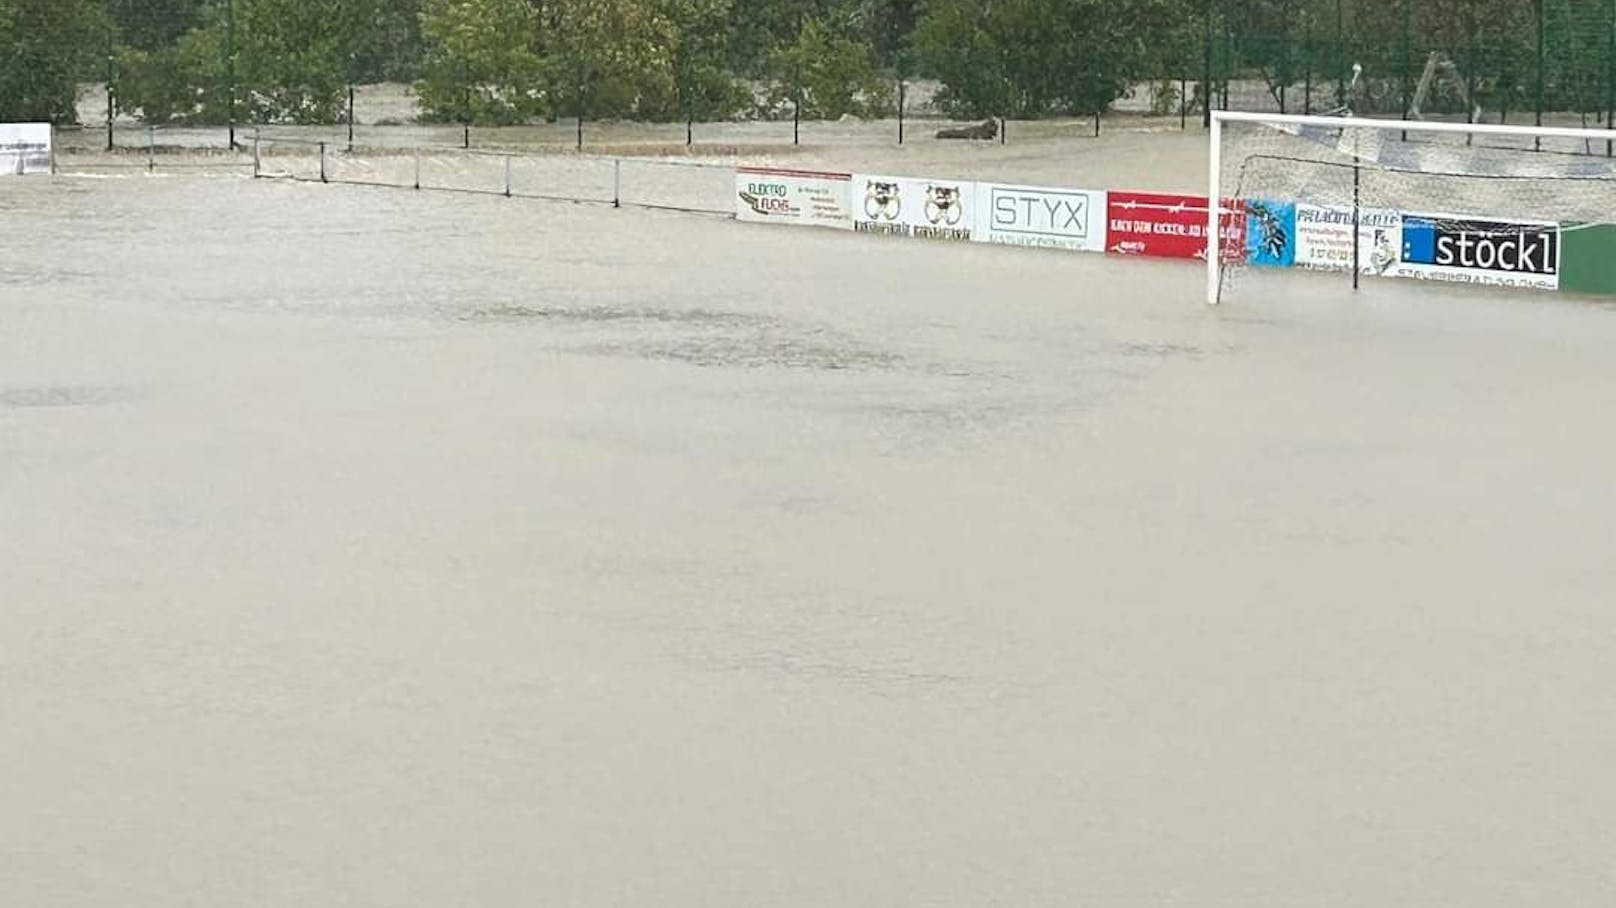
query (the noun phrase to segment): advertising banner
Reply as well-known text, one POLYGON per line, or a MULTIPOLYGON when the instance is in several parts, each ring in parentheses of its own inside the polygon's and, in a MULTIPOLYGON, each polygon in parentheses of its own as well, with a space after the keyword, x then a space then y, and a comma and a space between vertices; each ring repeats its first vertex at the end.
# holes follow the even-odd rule
POLYGON ((898 235, 929 239, 971 241, 975 228, 976 183, 956 180, 930 180, 862 174, 854 174, 852 182, 854 229, 865 233, 898 235))
POLYGON ((1031 187, 979 182, 976 192, 976 213, 975 240, 999 244, 1103 252, 1106 238, 1106 193, 1080 190, 1031 187))
POLYGON ((1255 199, 1241 200, 1246 214, 1245 239, 1245 261, 1252 265, 1270 267, 1290 267, 1296 263, 1297 241, 1297 204, 1255 199))
POLYGON ((0 124, 0 175, 49 174, 52 170, 52 127, 47 123, 0 124))
POLYGON ((1539 221, 1485 220, 1454 216, 1405 213, 1402 218, 1400 256, 1388 273, 1400 276, 1500 286, 1555 290, 1559 285, 1561 235, 1559 224, 1539 221))
POLYGON ((852 231, 851 175, 798 170, 742 167, 736 171, 736 218, 742 221, 825 227, 852 231))
MULTIPOLYGON (((1106 250, 1116 254, 1205 260, 1207 246, 1206 230, 1208 211, 1206 197, 1171 194, 1123 192, 1112 191, 1108 194, 1106 250)), ((1230 201, 1225 205, 1232 209, 1221 216, 1222 247, 1227 257, 1244 259, 1246 246, 1246 216, 1239 201, 1230 201)))
MULTIPOLYGON (((1353 257, 1353 214, 1350 208, 1300 204, 1296 206, 1295 254, 1294 265, 1316 270, 1349 270, 1353 257)), ((1388 209, 1363 208, 1359 212, 1359 269, 1362 274, 1388 275, 1398 262, 1402 239, 1402 214, 1388 209)))

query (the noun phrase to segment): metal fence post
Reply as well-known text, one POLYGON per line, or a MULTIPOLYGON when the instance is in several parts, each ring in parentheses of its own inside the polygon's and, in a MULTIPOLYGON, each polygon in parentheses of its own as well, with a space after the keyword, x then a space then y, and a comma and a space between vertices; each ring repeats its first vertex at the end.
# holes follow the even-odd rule
MULTIPOLYGON (((1535 125, 1539 127, 1543 126, 1543 117, 1545 102, 1545 81, 1546 77, 1545 42, 1546 10, 1544 0, 1536 0, 1535 5, 1537 20, 1536 49, 1535 125)), ((1542 151, 1542 139, 1539 137, 1534 140, 1534 150, 1542 151)))
POLYGON ((504 178, 504 196, 509 199, 512 195, 512 157, 508 153, 504 158, 503 164, 504 178))
POLYGON ((622 161, 620 158, 613 158, 614 169, 613 180, 613 199, 612 204, 614 208, 621 208, 621 183, 622 161))
POLYGON ((114 82, 116 81, 115 58, 111 55, 109 47, 109 53, 107 57, 106 76, 107 74, 106 95, 107 112, 106 121, 106 150, 111 151, 115 147, 114 124, 116 109, 116 101, 114 91, 114 82))
POLYGON ((1214 0, 1206 0, 1205 11, 1205 21, 1203 75, 1201 90, 1203 103, 1203 128, 1211 129, 1212 121, 1212 102, 1213 59, 1215 34, 1214 0))
POLYGON ((260 129, 255 126, 253 140, 253 178, 258 179, 261 175, 261 148, 260 150, 261 138, 260 129))
POLYGON ((421 190, 421 149, 418 144, 414 149, 414 190, 421 190))
POLYGON ((905 123, 904 121, 906 93, 906 87, 905 80, 900 77, 898 81, 898 102, 897 109, 898 131, 898 144, 903 146, 905 137, 904 132, 905 123))
POLYGON ((1304 115, 1313 115, 1312 103, 1314 62, 1313 50, 1314 44, 1312 34, 1312 25, 1310 20, 1305 28, 1303 44, 1304 68, 1304 115))
POLYGON ((1344 21, 1344 0, 1336 0, 1336 18, 1334 52, 1334 66, 1336 74, 1337 88, 1337 95, 1336 104, 1337 108, 1345 108, 1348 103, 1346 81, 1346 73, 1347 69, 1346 58, 1344 21))
POLYGON ((148 173, 154 172, 155 168, 155 137, 154 126, 148 122, 147 127, 148 173))
MULTIPOLYGON (((1606 107, 1606 129, 1616 129, 1616 0, 1612 0, 1610 22, 1607 38, 1606 107)), ((1616 156, 1616 141, 1607 140, 1607 157, 1616 156)))
POLYGON ((226 11, 226 69, 227 115, 229 134, 229 147, 233 150, 237 147, 235 139, 235 104, 236 100, 235 79, 235 0, 227 0, 226 11))
MULTIPOLYGON (((1401 0, 1402 30, 1400 77, 1402 93, 1402 109, 1400 118, 1405 120, 1409 118, 1412 101, 1412 4, 1413 0, 1401 0)), ((1402 136, 1403 141, 1407 141, 1406 131, 1402 136)))
POLYGON ((326 143, 322 141, 318 143, 319 153, 319 176, 322 183, 328 182, 326 163, 326 143))

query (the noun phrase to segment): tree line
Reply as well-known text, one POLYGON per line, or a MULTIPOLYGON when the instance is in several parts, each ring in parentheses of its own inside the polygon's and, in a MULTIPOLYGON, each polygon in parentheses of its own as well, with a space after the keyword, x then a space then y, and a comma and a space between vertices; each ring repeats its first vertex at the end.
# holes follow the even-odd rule
POLYGON ((73 120, 76 83, 110 82, 119 111, 153 122, 340 122, 349 84, 392 80, 414 84, 427 120, 503 124, 567 117, 703 120, 800 115, 808 119, 889 114, 900 79, 927 78, 941 82, 938 106, 960 117, 1083 115, 1102 111, 1141 83, 1193 82, 1259 78, 1277 90, 1301 78, 1340 85, 1353 62, 1364 63, 1380 94, 1405 100, 1429 51, 1446 52, 1469 81, 1469 93, 1492 104, 1600 110, 1616 85, 1616 0, 0 0, 0 35, 14 50, 0 57, 0 120, 73 120))

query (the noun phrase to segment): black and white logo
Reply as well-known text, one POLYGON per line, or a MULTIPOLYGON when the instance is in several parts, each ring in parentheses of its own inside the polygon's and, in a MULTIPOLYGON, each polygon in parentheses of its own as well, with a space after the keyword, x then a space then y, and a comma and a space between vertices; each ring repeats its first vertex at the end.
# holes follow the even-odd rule
POLYGON ((1529 275, 1554 275, 1558 273, 1560 239, 1559 230, 1556 226, 1489 221, 1440 219, 1422 216, 1408 216, 1404 219, 1402 261, 1409 263, 1469 270, 1529 275))
POLYGON ((1090 232, 1090 199, 1088 193, 996 187, 991 188, 990 207, 993 232, 1000 234, 1024 235, 1030 239, 1037 238, 1079 241, 1087 240, 1090 232))

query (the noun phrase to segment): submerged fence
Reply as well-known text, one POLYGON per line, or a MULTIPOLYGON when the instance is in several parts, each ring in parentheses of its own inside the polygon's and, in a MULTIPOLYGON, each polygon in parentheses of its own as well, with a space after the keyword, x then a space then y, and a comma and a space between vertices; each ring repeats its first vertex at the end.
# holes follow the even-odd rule
POLYGON ((1206 0, 1200 34, 1201 58, 1194 61, 1181 54, 1168 78, 1204 81, 1211 85, 1210 107, 1257 112, 1322 113, 1349 106, 1359 115, 1527 123, 1554 120, 1609 125, 1616 110, 1616 0, 1206 0))
POLYGON ((254 136, 249 141, 253 176, 315 182, 468 193, 733 216, 734 166, 674 159, 624 156, 615 157, 508 150, 446 148, 438 146, 380 147, 254 136))

